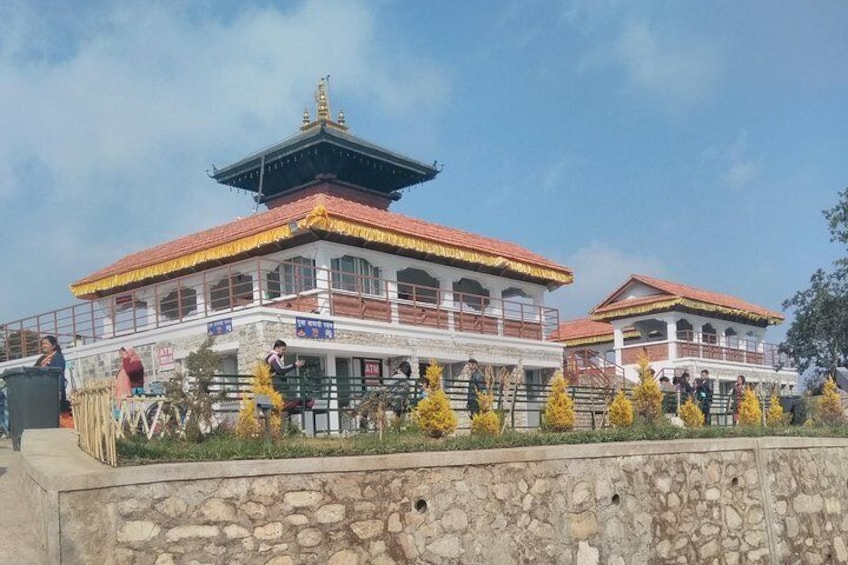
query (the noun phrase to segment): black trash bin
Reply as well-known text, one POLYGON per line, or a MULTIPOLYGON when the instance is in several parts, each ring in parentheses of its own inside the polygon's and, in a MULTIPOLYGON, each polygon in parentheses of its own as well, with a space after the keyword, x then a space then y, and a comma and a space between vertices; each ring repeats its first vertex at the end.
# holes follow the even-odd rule
POLYGON ((5 379, 10 433, 14 450, 20 450, 21 439, 24 429, 45 428, 59 428, 61 385, 63 370, 59 368, 22 367, 9 369, 3 372, 2 378, 5 379))

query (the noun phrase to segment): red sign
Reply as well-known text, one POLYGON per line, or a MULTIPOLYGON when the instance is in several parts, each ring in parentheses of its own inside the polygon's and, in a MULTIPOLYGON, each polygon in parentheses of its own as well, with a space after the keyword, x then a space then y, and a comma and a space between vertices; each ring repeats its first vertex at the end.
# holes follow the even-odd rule
POLYGON ((362 362, 363 375, 366 385, 371 386, 380 386, 380 379, 382 375, 382 361, 373 359, 363 359, 362 362))

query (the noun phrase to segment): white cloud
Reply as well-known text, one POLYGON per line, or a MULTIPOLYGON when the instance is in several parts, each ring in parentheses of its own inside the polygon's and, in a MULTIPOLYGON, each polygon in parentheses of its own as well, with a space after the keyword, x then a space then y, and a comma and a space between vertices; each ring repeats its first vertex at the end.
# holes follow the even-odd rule
POLYGON ((720 183, 732 189, 740 190, 746 187, 756 180, 760 172, 760 160, 751 155, 748 145, 748 132, 743 129, 732 142, 712 146, 703 151, 701 157, 701 165, 711 171, 720 183))
POLYGON ((627 93, 641 95, 655 100, 674 113, 684 112, 703 103, 711 97, 716 88, 720 73, 720 61, 718 49, 708 41, 688 35, 683 38, 662 37, 644 21, 631 21, 625 25, 618 35, 603 46, 586 55, 578 67, 583 70, 612 67, 620 70, 624 76, 627 93))
MULTIPOLYGON (((10 111, 0 112, 0 222, 17 240, 0 249, 1 263, 21 265, 20 277, 29 278, 42 294, 71 300, 66 284, 132 251, 249 213, 253 209, 248 196, 237 197, 207 178, 203 171, 213 162, 221 166, 297 132, 304 105, 312 106, 312 93, 320 75, 331 73, 337 112, 340 100, 382 110, 390 122, 412 132, 423 131, 449 95, 449 83, 433 62, 405 53, 403 47, 377 43, 374 8, 370 3, 311 1, 287 9, 238 7, 225 17, 205 12, 208 3, 102 5, 96 10, 82 10, 71 17, 47 16, 23 2, 4 3, 0 11, 0 105, 10 111), (53 266, 49 278, 39 274, 44 264, 53 266)), ((34 303, 4 301, 0 321, 41 308, 34 303)), ((11 297, 15 279, 0 278, 0 295, 11 297)), ((348 118, 356 133, 357 123, 347 107, 348 118)))
POLYGON ((575 274, 575 282, 554 292, 547 301, 560 309, 561 321, 586 316, 591 309, 623 283, 632 274, 642 274, 661 278, 668 277, 668 270, 659 258, 651 255, 627 252, 610 246, 604 242, 593 241, 564 260, 564 264, 572 268, 575 274))

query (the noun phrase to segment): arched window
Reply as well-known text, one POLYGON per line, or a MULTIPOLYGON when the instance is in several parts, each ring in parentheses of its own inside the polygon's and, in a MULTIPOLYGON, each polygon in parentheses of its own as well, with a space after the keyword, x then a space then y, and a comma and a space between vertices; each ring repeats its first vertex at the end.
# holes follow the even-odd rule
POLYGON ((724 331, 725 342, 727 346, 733 348, 737 348, 739 344, 739 340, 737 336, 737 332, 731 327, 724 331))
POLYGON ((283 262, 274 270, 267 273, 266 279, 267 297, 273 299, 285 295, 292 295, 316 288, 316 272, 314 259, 301 256, 297 256, 283 262))
POLYGON ((249 275, 239 273, 236 273, 224 278, 210 288, 210 308, 213 310, 222 310, 253 302, 253 278, 249 275))
POLYGON ((683 341, 694 341, 693 327, 692 324, 685 319, 677 320, 676 326, 677 332, 677 339, 683 341))
POLYGON ((162 298, 159 303, 159 310, 160 316, 168 320, 175 320, 184 318, 197 310, 197 294, 196 290, 190 287, 181 287, 171 291, 162 298))
POLYGON ((398 292, 398 298, 402 300, 408 300, 427 303, 436 304, 438 300, 438 295, 439 281, 423 270, 410 267, 397 272, 398 292))
POLYGON ((488 299, 490 295, 489 291, 482 286, 479 282, 473 279, 466 278, 462 278, 457 282, 453 283, 454 304, 460 307, 469 307, 480 312, 490 303, 488 299))
POLYGON ((503 303, 503 308, 505 317, 513 319, 534 320, 538 317, 540 311, 532 297, 522 289, 515 287, 506 288, 502 293, 503 303))
POLYGON ((717 331, 711 324, 707 323, 701 327, 701 342, 708 344, 717 344, 718 341, 717 336, 717 331))
POLYGON ((383 286, 380 277, 380 269, 372 265, 366 260, 362 258, 345 255, 331 260, 332 276, 332 288, 365 294, 378 295, 383 295, 383 286))

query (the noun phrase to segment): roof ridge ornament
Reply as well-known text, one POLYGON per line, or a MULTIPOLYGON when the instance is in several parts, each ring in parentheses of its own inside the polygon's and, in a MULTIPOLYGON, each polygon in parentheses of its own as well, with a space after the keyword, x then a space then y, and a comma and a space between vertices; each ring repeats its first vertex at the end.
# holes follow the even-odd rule
POLYGON ((304 131, 310 130, 317 127, 322 127, 326 126, 341 131, 345 131, 348 129, 343 109, 339 113, 337 121, 333 121, 332 116, 329 97, 329 74, 319 80, 315 93, 313 97, 316 104, 316 115, 315 120, 310 121, 308 109, 304 111, 302 125, 300 129, 304 131))

